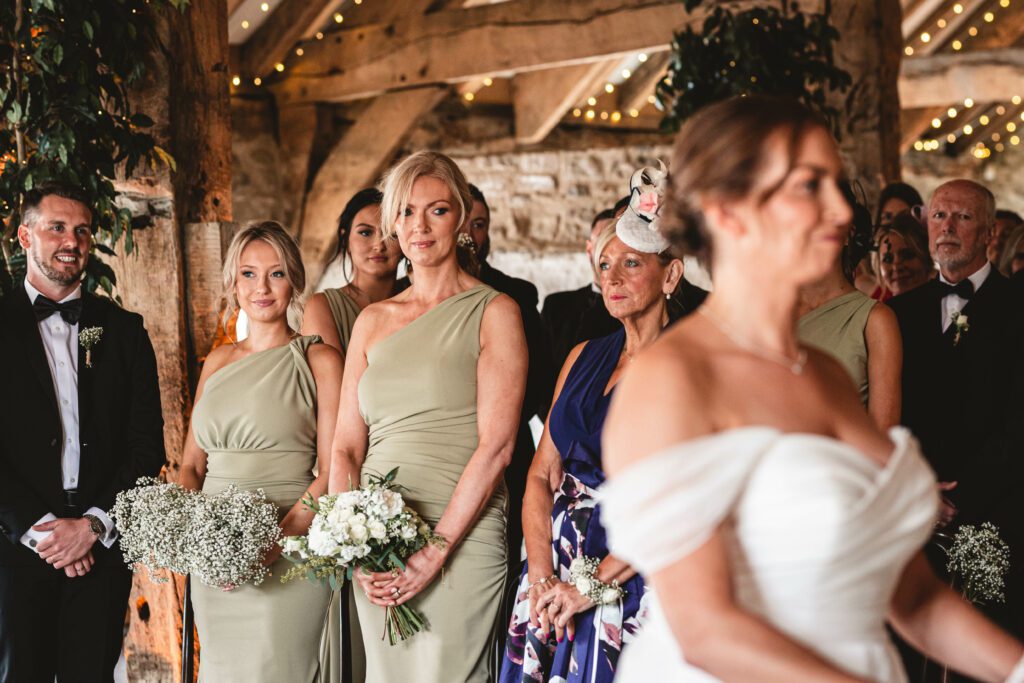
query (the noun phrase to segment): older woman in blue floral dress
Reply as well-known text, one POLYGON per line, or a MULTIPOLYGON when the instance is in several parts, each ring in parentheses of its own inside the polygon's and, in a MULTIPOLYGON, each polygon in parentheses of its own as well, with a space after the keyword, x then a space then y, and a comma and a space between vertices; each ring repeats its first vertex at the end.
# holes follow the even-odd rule
POLYGON ((580 344, 569 355, 559 377, 551 412, 529 473, 523 511, 523 524, 527 555, 513 606, 500 678, 501 683, 550 682, 611 682, 621 650, 641 627, 645 619, 645 588, 642 578, 626 564, 609 554, 595 494, 605 479, 601 463, 601 431, 617 380, 636 354, 656 338, 678 311, 669 316, 670 297, 682 279, 682 262, 666 254, 667 244, 650 224, 657 214, 658 172, 643 168, 633 178, 633 200, 615 226, 597 239, 594 264, 608 311, 623 323, 623 328, 608 336, 580 344), (582 583, 579 569, 588 562, 596 571, 584 571, 582 583))

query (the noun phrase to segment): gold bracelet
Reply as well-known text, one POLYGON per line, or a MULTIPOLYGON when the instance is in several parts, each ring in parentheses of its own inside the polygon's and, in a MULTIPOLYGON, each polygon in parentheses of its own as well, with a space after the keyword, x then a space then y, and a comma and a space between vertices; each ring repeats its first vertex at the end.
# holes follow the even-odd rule
POLYGON ((558 578, 556 574, 552 574, 552 575, 541 578, 534 582, 529 585, 528 590, 531 590, 535 587, 558 578))

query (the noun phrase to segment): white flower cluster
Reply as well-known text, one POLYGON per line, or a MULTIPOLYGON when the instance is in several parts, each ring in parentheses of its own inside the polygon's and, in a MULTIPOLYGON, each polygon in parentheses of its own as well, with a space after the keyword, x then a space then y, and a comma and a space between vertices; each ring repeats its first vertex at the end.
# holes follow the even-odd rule
POLYGON ((371 484, 366 487, 343 493, 321 496, 315 504, 316 513, 306 537, 295 536, 286 538, 283 543, 285 553, 294 553, 304 560, 314 557, 333 558, 337 566, 348 566, 354 562, 378 554, 382 550, 395 553, 399 557, 405 557, 424 545, 431 536, 430 529, 415 512, 406 506, 400 493, 381 485, 371 484))
POLYGON ((580 594, 588 598, 594 603, 600 605, 612 604, 622 599, 625 593, 616 580, 609 584, 603 582, 596 578, 597 569, 600 563, 599 559, 583 556, 575 558, 571 563, 569 570, 572 583, 580 594))
POLYGON ((965 597, 973 603, 982 604, 990 601, 1005 602, 1005 579, 1010 569, 1010 548, 999 535, 998 528, 991 523, 986 522, 977 527, 966 525, 959 528, 948 552, 947 571, 956 576, 965 597))
MULTIPOLYGON (((176 484, 164 483, 152 478, 140 478, 136 487, 118 494, 111 513, 120 534, 120 545, 128 564, 145 566, 151 574, 163 570, 192 575, 205 584, 220 588, 240 585, 249 582, 260 584, 269 572, 262 564, 263 558, 280 536, 277 506, 267 500, 262 490, 252 492, 239 489, 233 485, 216 495, 186 490, 176 484)), ((166 581, 154 575, 156 581, 166 581)))

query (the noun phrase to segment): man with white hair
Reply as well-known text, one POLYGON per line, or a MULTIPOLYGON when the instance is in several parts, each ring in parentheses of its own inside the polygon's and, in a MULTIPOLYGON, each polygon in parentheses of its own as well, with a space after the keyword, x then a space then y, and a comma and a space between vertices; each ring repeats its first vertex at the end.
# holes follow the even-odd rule
POLYGON ((920 439, 922 447, 947 492, 943 520, 966 524, 995 523, 1016 556, 1006 585, 1007 604, 991 610, 991 616, 1019 636, 1024 635, 1024 563, 1018 555, 1024 551, 1024 516, 1018 502, 1024 478, 1024 432, 1021 428, 1024 402, 1024 298, 990 263, 985 252, 995 224, 995 200, 989 189, 969 180, 953 180, 938 187, 926 205, 930 252, 939 268, 939 277, 918 288, 892 299, 889 303, 897 315, 904 342, 902 422, 920 439))

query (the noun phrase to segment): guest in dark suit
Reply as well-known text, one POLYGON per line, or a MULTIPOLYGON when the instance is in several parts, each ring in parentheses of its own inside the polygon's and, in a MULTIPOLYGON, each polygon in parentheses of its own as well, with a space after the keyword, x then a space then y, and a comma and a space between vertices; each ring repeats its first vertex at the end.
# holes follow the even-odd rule
POLYGON ((117 530, 107 514, 118 492, 132 486, 140 476, 157 474, 164 462, 162 420, 155 357, 141 317, 81 290, 81 279, 91 248, 93 215, 87 198, 75 189, 51 185, 28 194, 17 236, 28 257, 25 283, 0 300, 0 357, 4 357, 6 375, 0 410, 0 530, 5 540, 0 540, 0 682, 21 683, 76 681, 110 681, 120 653, 131 575, 116 544, 117 530), (90 329, 100 338, 87 349, 79 334, 90 329))
POLYGON ((466 221, 466 227, 476 246, 476 256, 480 264, 479 279, 496 290, 512 297, 519 306, 528 347, 529 365, 523 408, 512 460, 506 471, 506 481, 509 491, 510 506, 507 533, 510 552, 509 559, 511 571, 518 571, 521 561, 522 531, 521 513, 527 473, 535 451, 529 420, 535 415, 543 421, 546 417, 546 405, 553 391, 556 371, 552 365, 546 333, 538 311, 538 293, 536 287, 528 281, 507 275, 488 263, 489 248, 490 209, 482 192, 470 183, 469 188, 474 202, 466 221))
MULTIPOLYGON (((1024 548, 1024 520, 1019 502, 1024 482, 1024 438, 1020 421, 1024 411, 1024 298, 989 262, 985 252, 995 218, 994 197, 985 187, 967 180, 954 180, 939 187, 928 202, 927 215, 930 250, 940 270, 939 277, 888 302, 896 313, 904 343, 902 422, 917 436, 940 481, 956 486, 946 493, 945 520, 975 525, 988 520, 996 524, 1016 555, 1024 548)), ((985 611, 1020 638, 1024 633, 1024 562, 1017 556, 1006 584, 1007 605, 989 607, 985 611)))
MULTIPOLYGON (((542 316, 551 346, 551 353, 554 367, 561 368, 570 351, 580 342, 605 336, 617 330, 621 324, 609 314, 604 304, 595 274, 594 280, 578 289, 553 293, 545 298, 542 310, 542 316)), ((603 231, 613 229, 617 209, 612 208, 601 211, 593 218, 589 235, 585 243, 588 264, 593 262, 593 246, 603 231)))

